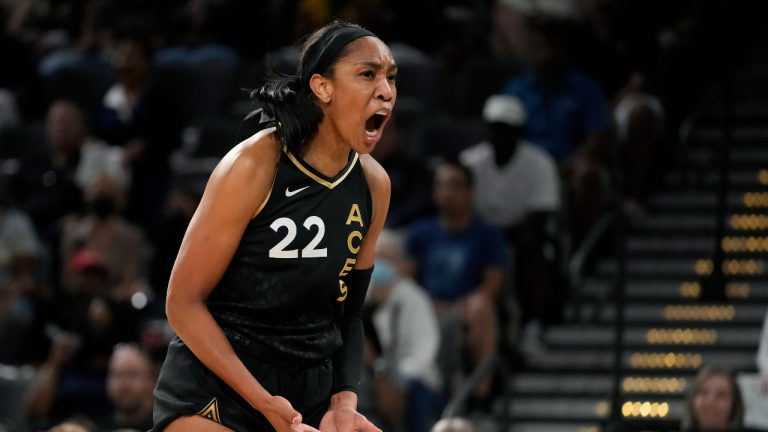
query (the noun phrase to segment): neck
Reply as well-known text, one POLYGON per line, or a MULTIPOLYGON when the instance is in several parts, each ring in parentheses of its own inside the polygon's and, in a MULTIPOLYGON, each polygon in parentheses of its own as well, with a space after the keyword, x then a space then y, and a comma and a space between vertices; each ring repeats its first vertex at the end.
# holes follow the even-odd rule
POLYGON ((332 177, 339 173, 346 165, 348 161, 350 148, 336 133, 322 126, 327 122, 324 120, 321 124, 315 137, 303 147, 301 156, 305 162, 309 164, 315 169, 327 177, 332 177))
POLYGON ((702 427, 701 430, 703 432, 722 432, 729 431, 729 425, 726 423, 717 426, 713 425, 708 427, 702 427))
POLYGON ((77 156, 67 152, 63 150, 58 150, 53 153, 52 158, 52 163, 55 168, 63 170, 67 169, 70 165, 74 165, 73 161, 75 160, 77 156))
POLYGON ((135 104, 140 97, 144 94, 145 88, 145 80, 141 79, 136 79, 134 80, 126 80, 123 84, 127 100, 132 104, 135 104))
POLYGON ((559 83, 562 78, 564 74, 564 70, 553 68, 540 68, 537 73, 539 82, 542 84, 549 86, 559 83))
POLYGON ((511 160, 514 155, 516 151, 517 146, 516 144, 513 146, 494 146, 494 157, 496 165, 500 167, 506 164, 511 160))

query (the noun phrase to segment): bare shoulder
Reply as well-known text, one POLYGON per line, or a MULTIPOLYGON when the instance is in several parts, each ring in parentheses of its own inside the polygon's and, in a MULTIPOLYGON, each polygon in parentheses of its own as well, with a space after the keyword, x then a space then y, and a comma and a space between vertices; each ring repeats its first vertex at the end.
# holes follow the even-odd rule
POLYGON ((273 132, 275 128, 269 128, 259 132, 241 142, 231 149, 221 160, 214 173, 220 175, 232 172, 236 175, 239 171, 250 171, 263 172, 264 169, 273 170, 280 156, 281 148, 279 141, 273 132))
POLYGON ((366 177, 370 189, 373 196, 374 200, 378 201, 378 199, 389 199, 390 191, 390 179, 385 169, 371 156, 366 154, 360 156, 360 162, 366 177))
POLYGON ((217 208, 226 208, 227 212, 234 214, 242 214, 244 219, 250 219, 269 194, 280 156, 281 148, 278 138, 274 134, 272 129, 266 129, 257 133, 233 147, 222 159, 216 167, 210 177, 201 201, 202 208, 213 210, 217 208))
POLYGON ((390 196, 390 179, 384 168, 370 155, 361 155, 359 159, 367 181, 373 203, 373 213, 370 228, 364 239, 357 259, 356 268, 361 269, 369 268, 373 265, 375 257, 375 247, 378 236, 385 224, 389 206, 390 196))

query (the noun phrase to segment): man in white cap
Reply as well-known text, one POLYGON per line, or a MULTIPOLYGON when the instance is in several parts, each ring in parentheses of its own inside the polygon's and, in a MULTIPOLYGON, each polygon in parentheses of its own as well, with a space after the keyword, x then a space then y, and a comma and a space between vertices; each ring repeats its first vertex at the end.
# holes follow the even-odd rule
POLYGON ((547 220, 560 210, 559 178, 555 161, 543 150, 522 140, 527 115, 524 105, 517 97, 504 95, 492 95, 486 101, 482 115, 488 129, 488 139, 462 152, 459 159, 472 170, 475 180, 474 206, 479 215, 504 231, 514 257, 515 288, 518 299, 522 304, 524 329, 522 347, 524 354, 542 350, 539 340, 541 320, 544 316, 545 309, 552 301, 552 265, 555 252, 551 233, 547 233, 547 220))

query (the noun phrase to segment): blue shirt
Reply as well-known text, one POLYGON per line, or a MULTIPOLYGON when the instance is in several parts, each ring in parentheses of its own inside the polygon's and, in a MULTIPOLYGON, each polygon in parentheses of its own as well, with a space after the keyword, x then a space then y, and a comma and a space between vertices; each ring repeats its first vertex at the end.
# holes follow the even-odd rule
POLYGON ((586 76, 574 71, 566 72, 560 82, 550 86, 545 86, 538 82, 535 74, 531 71, 508 83, 503 89, 504 94, 512 95, 521 99, 528 113, 525 136, 530 142, 548 152, 560 163, 569 157, 582 143, 589 134, 607 130, 610 120, 606 100, 597 83, 586 76))
POLYGON ((410 256, 418 261, 416 279, 426 290, 433 299, 455 301, 473 291, 482 281, 486 270, 490 268, 504 268, 507 263, 507 253, 502 233, 496 228, 476 218, 461 232, 447 232, 436 217, 415 221, 409 226, 406 247, 410 256))

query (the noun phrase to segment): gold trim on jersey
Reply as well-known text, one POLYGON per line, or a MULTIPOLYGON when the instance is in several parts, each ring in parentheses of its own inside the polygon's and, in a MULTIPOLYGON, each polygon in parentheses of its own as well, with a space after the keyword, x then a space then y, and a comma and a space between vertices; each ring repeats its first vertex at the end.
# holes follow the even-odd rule
POLYGON ((303 173, 318 183, 330 189, 332 189, 342 182, 351 172, 359 158, 359 154, 354 153, 353 159, 349 164, 346 170, 339 178, 332 182, 330 182, 320 177, 306 168, 286 147, 283 147, 283 151, 295 166, 303 173))
POLYGON ((265 198, 255 212, 252 218, 252 219, 256 217, 263 209, 265 207, 271 196, 272 191, 274 188, 274 184, 277 176, 277 172, 278 168, 275 168, 275 173, 273 177, 272 183, 268 192, 268 193, 265 198))
POLYGON ((215 396, 204 408, 196 414, 213 421, 217 423, 221 424, 217 400, 215 396))

